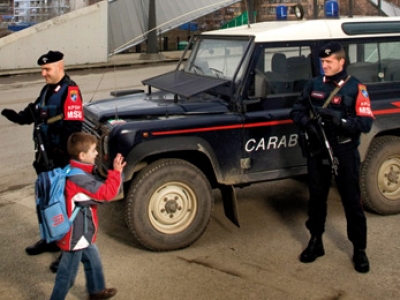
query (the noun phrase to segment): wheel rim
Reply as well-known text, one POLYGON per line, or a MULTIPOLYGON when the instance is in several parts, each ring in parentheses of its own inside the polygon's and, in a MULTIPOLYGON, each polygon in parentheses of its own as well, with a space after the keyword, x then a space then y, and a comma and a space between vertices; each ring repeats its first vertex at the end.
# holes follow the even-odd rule
POLYGON ((387 199, 392 200, 399 200, 400 194, 400 157, 389 157, 382 165, 379 169, 378 174, 378 186, 380 191, 387 199))
POLYGON ((173 234, 181 232, 190 226, 197 212, 197 202, 196 196, 192 189, 187 185, 180 182, 168 182, 155 191, 151 197, 149 205, 149 219, 154 228, 159 231, 166 234, 173 234))

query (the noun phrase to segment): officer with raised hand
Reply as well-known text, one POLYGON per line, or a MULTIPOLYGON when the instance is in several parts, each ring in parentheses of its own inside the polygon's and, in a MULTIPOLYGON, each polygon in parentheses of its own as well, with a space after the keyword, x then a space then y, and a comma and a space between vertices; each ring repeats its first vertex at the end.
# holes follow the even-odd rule
POLYGON ((295 124, 310 137, 312 152, 308 151, 307 159, 309 191, 308 218, 306 222, 306 226, 311 234, 311 238, 305 250, 300 254, 300 262, 309 263, 314 261, 325 254, 322 238, 324 232, 327 213, 327 202, 332 176, 332 169, 327 150, 324 146, 319 130, 323 129, 338 164, 338 173, 335 178, 347 221, 347 235, 354 247, 353 260, 355 270, 362 273, 368 272, 370 268, 369 261, 365 250, 367 246, 367 224, 360 197, 359 176, 360 158, 358 147, 361 133, 366 133, 370 131, 374 117, 371 110, 369 96, 365 85, 355 78, 348 75, 345 67, 346 53, 342 45, 336 42, 331 42, 321 48, 319 54, 324 75, 313 78, 307 83, 292 109, 291 116, 295 124), (313 105, 314 109, 322 118, 322 125, 315 122, 310 105, 313 105), (319 151, 314 150, 319 147, 319 151))
MULTIPOLYGON (((20 125, 24 125, 35 124, 34 137, 36 153, 33 165, 37 174, 59 167, 65 167, 69 162, 69 156, 67 152, 67 142, 68 138, 72 133, 81 131, 83 120, 83 104, 80 90, 76 83, 66 74, 64 68, 63 53, 56 51, 51 51, 40 56, 37 62, 41 69, 41 75, 45 78, 46 84, 42 89, 39 96, 34 103, 30 103, 22 110, 18 113, 11 109, 3 109, 1 114, 11 121, 20 125)), ((47 244, 45 240, 40 240, 33 245, 26 248, 27 255, 36 255, 46 252, 55 252, 60 250, 55 243, 47 244)), ((57 270, 59 258, 51 266, 53 273, 57 270)))

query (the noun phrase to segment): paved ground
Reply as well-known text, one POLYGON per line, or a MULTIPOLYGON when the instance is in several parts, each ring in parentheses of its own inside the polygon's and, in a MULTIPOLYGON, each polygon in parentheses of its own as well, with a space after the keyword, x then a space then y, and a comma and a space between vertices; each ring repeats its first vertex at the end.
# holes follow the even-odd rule
MULTIPOLYGON (((398 230, 399 216, 382 217, 369 214, 369 253, 371 261, 371 272, 367 274, 355 273, 351 263, 351 248, 346 238, 343 212, 335 190, 330 200, 330 214, 328 220, 328 229, 324 237, 326 255, 311 264, 300 264, 297 257, 305 245, 308 237, 303 225, 306 208, 306 189, 302 183, 286 180, 273 183, 261 184, 238 191, 242 228, 238 229, 226 220, 223 214, 219 195, 215 194, 216 203, 210 224, 204 236, 192 246, 184 250, 161 253, 149 252, 139 247, 132 239, 123 221, 123 203, 117 202, 102 207, 100 213, 101 227, 97 243, 99 247, 108 284, 117 287, 119 292, 115 299, 208 300, 230 299, 303 300, 397 300, 400 296, 399 286, 400 266, 399 260, 400 234, 398 230)), ((37 238, 37 226, 33 203, 33 186, 0 195, 0 265, 0 292, 2 300, 48 299, 55 276, 48 271, 48 265, 56 255, 47 253, 36 257, 28 257, 22 249, 37 238)), ((85 299, 85 282, 81 268, 75 285, 68 295, 67 300, 85 299)))

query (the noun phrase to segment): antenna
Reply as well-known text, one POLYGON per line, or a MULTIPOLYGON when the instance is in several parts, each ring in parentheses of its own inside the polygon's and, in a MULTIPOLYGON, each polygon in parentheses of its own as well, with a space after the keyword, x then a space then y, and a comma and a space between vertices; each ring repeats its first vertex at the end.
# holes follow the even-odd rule
MULTIPOLYGON (((98 91, 101 83, 102 83, 102 82, 104 78, 104 76, 108 68, 108 64, 106 64, 106 68, 105 69, 102 73, 101 77, 96 88, 93 93, 91 99, 90 98, 89 103, 91 103, 93 101, 94 97, 98 91)), ((113 61, 114 63, 114 73, 115 75, 116 68, 115 60, 113 61)), ((110 55, 109 59, 113 56, 115 55, 113 54, 111 55, 110 55)), ((114 77, 114 87, 115 85, 115 76, 114 77)))
POLYGON ((254 5, 253 0, 247 0, 248 14, 248 26, 250 29, 250 23, 254 23, 254 5))
POLYGON ((101 77, 96 88, 93 93, 91 99, 90 98, 89 103, 91 103, 93 101, 94 97, 98 90, 100 85, 103 80, 105 72, 103 72, 101 77))
POLYGON ((118 108, 119 107, 115 106, 115 120, 118 120, 119 119, 118 114, 118 108))

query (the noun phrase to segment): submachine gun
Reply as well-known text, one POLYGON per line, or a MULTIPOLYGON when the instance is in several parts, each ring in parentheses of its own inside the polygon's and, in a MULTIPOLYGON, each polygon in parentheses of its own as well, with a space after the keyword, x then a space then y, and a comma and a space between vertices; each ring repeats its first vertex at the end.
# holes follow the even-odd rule
POLYGON ((310 97, 308 97, 308 100, 312 114, 312 120, 315 120, 316 126, 323 140, 325 148, 326 148, 328 154, 328 158, 331 166, 332 168, 332 172, 336 177, 338 174, 338 169, 339 163, 338 159, 334 156, 333 150, 326 136, 322 122, 322 118, 318 112, 317 114, 317 112, 311 101, 310 97))
MULTIPOLYGON (((41 128, 45 124, 44 118, 37 118, 36 109, 35 104, 30 104, 29 109, 33 119, 34 123, 34 140, 36 147, 37 154, 36 159, 34 163, 35 169, 39 167, 43 162, 45 170, 46 171, 52 170, 54 168, 53 161, 49 157, 46 150, 44 139, 41 128)), ((62 119, 62 114, 61 114, 54 117, 47 119, 46 122, 48 125, 62 119)))

